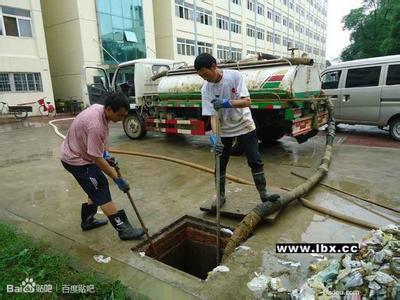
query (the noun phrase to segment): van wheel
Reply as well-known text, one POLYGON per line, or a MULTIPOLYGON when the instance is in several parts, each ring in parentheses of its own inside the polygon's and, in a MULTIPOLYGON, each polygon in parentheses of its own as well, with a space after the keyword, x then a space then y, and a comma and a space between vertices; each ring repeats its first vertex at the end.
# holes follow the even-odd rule
POLYGON ((391 121, 390 125, 390 129, 389 130, 391 135, 393 139, 400 142, 400 117, 398 117, 391 121))
POLYGON ((134 139, 139 139, 143 138, 146 134, 147 133, 144 120, 143 117, 140 116, 135 113, 126 116, 123 122, 123 127, 126 134, 129 138, 134 139))

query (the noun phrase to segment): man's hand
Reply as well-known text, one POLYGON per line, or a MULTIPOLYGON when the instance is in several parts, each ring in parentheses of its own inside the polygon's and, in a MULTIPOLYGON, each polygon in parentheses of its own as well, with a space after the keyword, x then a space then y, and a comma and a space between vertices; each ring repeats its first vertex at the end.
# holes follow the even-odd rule
POLYGON ((210 102, 212 103, 215 110, 218 110, 222 108, 233 108, 233 106, 231 100, 227 99, 221 99, 218 98, 214 99, 210 102))
POLYGON ((117 185, 119 189, 125 193, 127 193, 130 189, 130 187, 127 181, 124 179, 120 177, 119 178, 115 178, 114 181, 117 185))
POLYGON ((224 145, 222 143, 218 143, 217 139, 215 134, 213 134, 209 136, 209 139, 212 145, 215 155, 220 156, 221 156, 224 148, 224 145))

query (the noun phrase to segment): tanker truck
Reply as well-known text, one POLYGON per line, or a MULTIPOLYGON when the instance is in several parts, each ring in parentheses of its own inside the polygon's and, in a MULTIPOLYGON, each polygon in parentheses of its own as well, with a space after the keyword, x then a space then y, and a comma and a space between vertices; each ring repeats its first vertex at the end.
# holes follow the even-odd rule
MULTIPOLYGON (((83 76, 84 100, 85 104, 103 103, 107 92, 111 90, 120 91, 126 94, 130 102, 130 108, 129 115, 123 120, 123 127, 127 136, 132 139, 142 139, 149 130, 171 134, 204 135, 211 129, 209 117, 202 117, 201 88, 204 82, 194 69, 181 62, 161 59, 140 59, 120 64, 116 69, 110 86, 106 70, 98 67, 85 67, 83 76)), ((303 143, 318 132, 318 128, 325 124, 327 120, 327 113, 325 105, 326 98, 321 91, 321 84, 318 67, 313 66, 312 59, 286 58, 265 60, 258 57, 242 61, 218 64, 220 69, 226 68, 239 70, 243 74, 252 100, 251 107, 252 114, 256 124, 258 138, 264 143, 271 143, 287 135, 294 137, 299 143, 303 143)), ((241 146, 234 142, 233 153, 240 154, 241 146)))

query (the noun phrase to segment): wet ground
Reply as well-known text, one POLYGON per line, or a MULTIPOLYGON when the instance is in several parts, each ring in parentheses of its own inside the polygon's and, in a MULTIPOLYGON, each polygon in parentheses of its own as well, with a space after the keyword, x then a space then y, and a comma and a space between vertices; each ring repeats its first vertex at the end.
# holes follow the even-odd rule
MULTIPOLYGON (((286 288, 290 289, 301 286, 308 274, 308 264, 317 258, 307 254, 275 254, 275 242, 355 242, 367 233, 366 229, 317 213, 295 202, 282 212, 274 224, 261 223, 253 235, 244 243, 251 250, 238 250, 224 264, 230 268, 230 272, 213 274, 205 282, 129 250, 140 242, 135 241, 121 242, 111 225, 88 232, 82 232, 80 228, 80 204, 85 200, 85 196, 72 177, 64 171, 59 161, 59 146, 61 141, 44 119, 0 125, 0 183, 0 220, 15 224, 33 236, 49 241, 56 247, 79 257, 91 268, 119 279, 138 295, 154 298, 183 299, 196 297, 212 299, 241 299, 255 297, 246 285, 257 273, 281 277, 286 288), (96 254, 102 254, 113 258, 109 264, 99 264, 91 258, 96 254), (301 262, 299 269, 291 269, 278 263, 278 259, 301 262)), ((198 170, 170 162, 136 156, 118 155, 122 173, 130 182, 134 199, 151 234, 156 233, 184 215, 189 215, 208 220, 215 220, 199 210, 200 205, 215 194, 212 175, 198 170)), ((394 142, 385 131, 365 126, 342 126, 335 141, 333 159, 329 173, 323 182, 333 187, 390 207, 400 208, 400 143, 394 142)), ((261 148, 269 185, 275 188, 293 188, 304 181, 290 172, 308 176, 317 168, 323 152, 325 139, 322 133, 302 145, 287 136, 273 146, 261 148)), ((188 161, 209 167, 213 167, 213 157, 206 137, 166 136, 154 133, 139 141, 128 140, 119 123, 111 127, 110 146, 115 149, 164 155, 188 161)), ((319 186, 305 197, 320 205, 375 224, 382 225, 400 221, 398 214, 350 196, 319 186)), ((251 181, 251 174, 244 157, 232 157, 227 171, 231 174, 251 181)), ((112 183, 111 191, 118 206, 125 209, 134 225, 139 225, 127 198, 112 183)), ((234 183, 228 183, 227 189, 237 197, 237 192, 246 201, 257 197, 254 189, 234 183)), ((235 228, 239 220, 222 218, 222 223, 235 228)), ((66 132, 69 121, 58 123, 61 132, 66 132)))

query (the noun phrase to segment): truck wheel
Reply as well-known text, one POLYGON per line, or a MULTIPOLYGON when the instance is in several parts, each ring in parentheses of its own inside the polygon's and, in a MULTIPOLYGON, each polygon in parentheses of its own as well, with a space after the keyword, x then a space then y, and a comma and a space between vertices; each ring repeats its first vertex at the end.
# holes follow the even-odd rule
POLYGON ((281 138, 285 135, 285 131, 284 128, 274 127, 270 127, 268 128, 263 128, 263 130, 262 131, 257 133, 259 139, 265 144, 272 144, 281 138))
POLYGON ((231 155, 236 156, 241 156, 244 152, 244 150, 242 146, 236 137, 235 139, 234 137, 231 150, 231 155))
POLYGON ((143 118, 135 113, 126 116, 123 122, 123 127, 126 134, 129 138, 134 139, 139 139, 143 138, 146 134, 147 132, 145 127, 145 123, 143 118))
POLYGON ((393 120, 392 120, 390 124, 390 128, 389 130, 391 135, 393 139, 400 142, 400 117, 398 117, 393 120))

